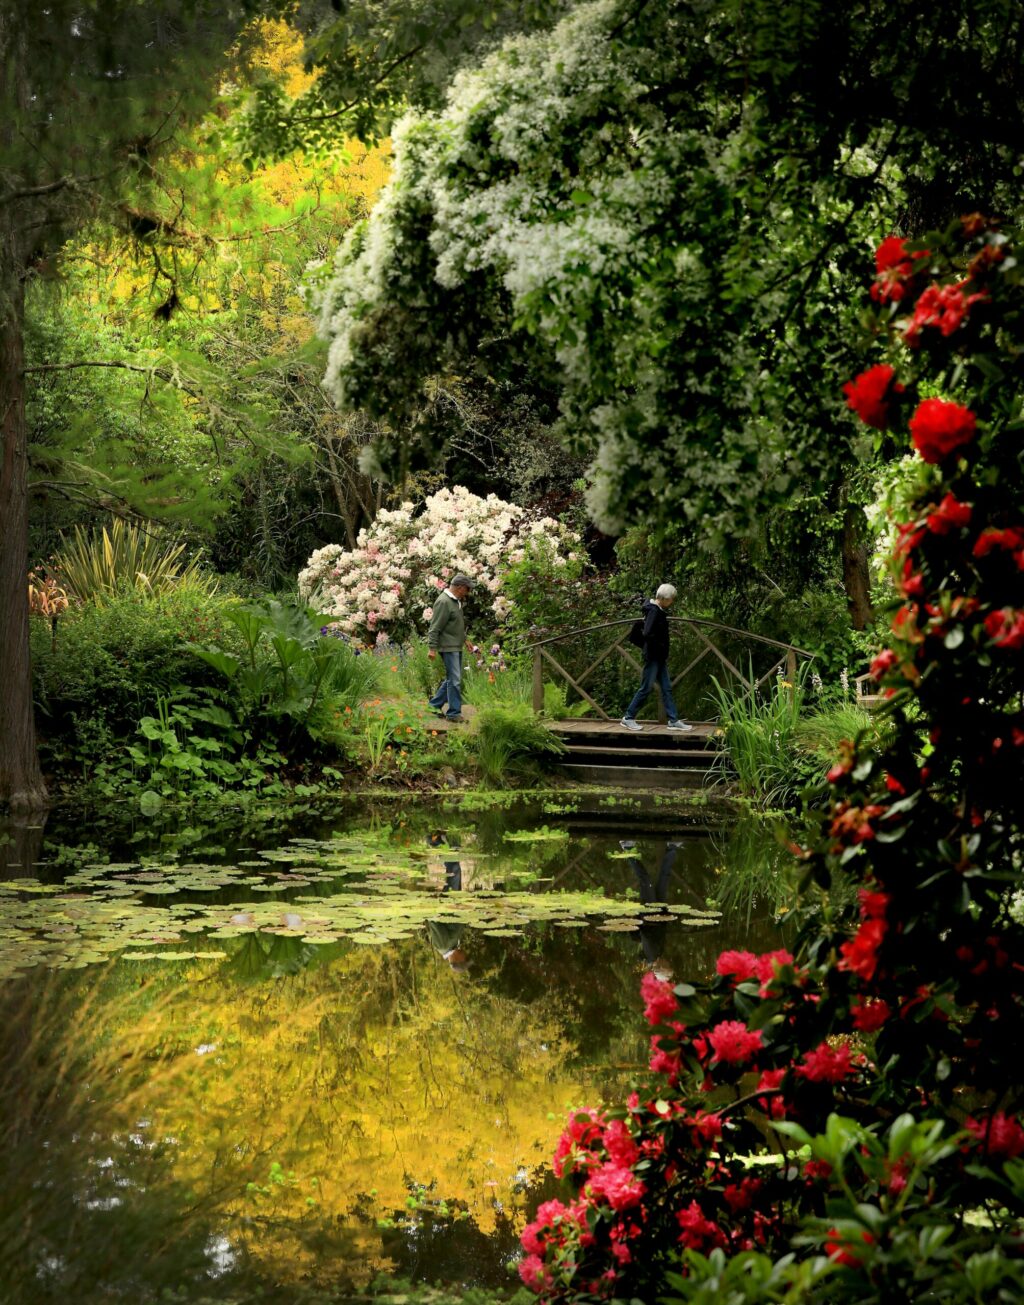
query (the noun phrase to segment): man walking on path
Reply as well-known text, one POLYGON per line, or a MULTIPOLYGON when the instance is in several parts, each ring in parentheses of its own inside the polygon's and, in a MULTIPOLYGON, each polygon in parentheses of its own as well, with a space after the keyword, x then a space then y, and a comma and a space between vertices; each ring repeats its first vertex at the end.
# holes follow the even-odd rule
POLYGON ((435 602, 427 636, 430 660, 434 660, 440 654, 446 675, 435 694, 428 701, 429 708, 439 715, 446 703, 448 709, 446 719, 450 722, 463 722, 461 692, 463 661, 462 648, 468 646, 462 603, 473 586, 473 581, 467 575, 457 574, 435 602))
POLYGON ((669 627, 666 612, 676 598, 677 592, 673 586, 664 584, 659 587, 653 600, 646 601, 643 608, 643 668, 640 686, 626 710, 620 725, 631 731, 637 732, 643 730, 636 718, 637 712, 650 695, 656 681, 660 689, 664 706, 668 717, 667 728, 674 731, 689 731, 694 727, 679 719, 673 696, 668 668, 669 644, 669 627))

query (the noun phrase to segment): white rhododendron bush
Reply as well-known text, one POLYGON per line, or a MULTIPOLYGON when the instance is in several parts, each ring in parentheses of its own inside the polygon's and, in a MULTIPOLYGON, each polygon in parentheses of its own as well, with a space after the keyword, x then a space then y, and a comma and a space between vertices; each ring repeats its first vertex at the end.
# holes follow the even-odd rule
POLYGON ((475 579, 479 603, 488 605, 499 623, 510 611, 510 602, 501 592, 502 579, 509 568, 541 550, 556 568, 576 559, 583 548, 578 536, 550 517, 538 518, 492 494, 481 498, 460 485, 427 497, 420 508, 408 501, 395 510, 382 510, 372 525, 359 533, 355 550, 329 545, 314 552, 298 579, 300 595, 330 618, 336 630, 355 639, 375 643, 383 636, 396 641, 420 632, 431 617, 433 599, 460 572, 475 579))

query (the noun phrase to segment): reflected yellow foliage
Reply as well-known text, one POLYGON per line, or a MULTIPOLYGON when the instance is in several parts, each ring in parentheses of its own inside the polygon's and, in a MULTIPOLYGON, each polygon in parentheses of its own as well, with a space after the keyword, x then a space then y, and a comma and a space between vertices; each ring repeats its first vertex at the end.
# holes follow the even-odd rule
POLYGON ((405 1207, 411 1184, 433 1185, 438 1198, 462 1202, 482 1233, 491 1233, 500 1219, 520 1216, 528 1179, 548 1163, 561 1124, 547 1112, 586 1098, 594 1086, 570 1073, 556 993, 528 1005, 496 994, 484 974, 455 975, 423 937, 387 949, 357 947, 289 977, 246 982, 247 949, 260 946, 254 938, 239 940, 239 949, 227 964, 195 963, 184 982, 145 1015, 133 1035, 171 1052, 167 1073, 153 1075, 140 1100, 156 1135, 175 1139, 174 1176, 198 1194, 214 1192, 233 1239, 280 1281, 318 1276, 317 1232, 347 1224, 364 1271, 390 1267, 375 1220, 405 1207))

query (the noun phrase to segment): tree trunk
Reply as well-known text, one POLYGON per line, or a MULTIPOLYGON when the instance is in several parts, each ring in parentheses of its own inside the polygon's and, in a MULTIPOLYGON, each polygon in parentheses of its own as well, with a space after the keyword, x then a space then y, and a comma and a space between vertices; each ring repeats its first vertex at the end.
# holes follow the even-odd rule
POLYGON ((865 540, 865 513, 859 505, 847 504, 843 511, 841 539, 843 578, 853 629, 864 630, 871 624, 874 615, 870 597, 870 583, 867 546, 865 540))
POLYGON ((7 804, 15 812, 45 808, 48 799, 39 764, 34 722, 29 640, 29 615, 27 590, 28 544, 27 442, 24 393, 24 287, 15 231, 8 216, 0 230, 0 806, 7 804))

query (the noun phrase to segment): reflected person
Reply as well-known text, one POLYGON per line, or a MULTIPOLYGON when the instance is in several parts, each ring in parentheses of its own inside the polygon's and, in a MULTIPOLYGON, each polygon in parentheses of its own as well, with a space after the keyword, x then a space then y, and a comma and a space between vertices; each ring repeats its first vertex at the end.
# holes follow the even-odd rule
MULTIPOLYGON (((468 968, 468 957, 461 946, 462 924, 428 919, 426 926, 432 944, 454 972, 465 972, 468 968)), ((462 891, 462 866, 459 860, 444 860, 445 881, 442 894, 462 891)), ((427 843, 432 849, 451 848, 455 845, 449 842, 443 832, 436 832, 428 835, 427 843)))
MULTIPOLYGON (((668 900, 668 892, 675 860, 680 844, 675 841, 668 841, 662 856, 657 879, 653 884, 647 870, 638 856, 630 856, 629 863, 636 878, 642 905, 666 904, 668 900)), ((664 920, 656 922, 642 921, 639 926, 640 943, 646 966, 661 980, 670 981, 674 974, 664 955, 669 923, 667 916, 664 920)), ((625 851, 635 851, 637 844, 631 840, 622 840, 619 846, 625 851)))

